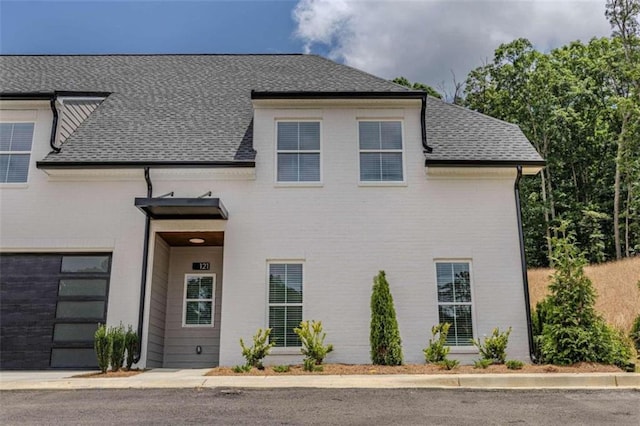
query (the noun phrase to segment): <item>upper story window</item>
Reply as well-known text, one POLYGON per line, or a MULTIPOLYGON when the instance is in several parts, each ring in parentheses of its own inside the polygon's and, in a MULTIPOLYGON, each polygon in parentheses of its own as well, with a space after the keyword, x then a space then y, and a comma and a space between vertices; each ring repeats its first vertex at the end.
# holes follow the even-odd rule
POLYGON ((360 182, 404 182, 403 163, 403 151, 402 126, 400 121, 359 121, 359 146, 360 182))
POLYGON ((277 123, 277 182, 320 182, 320 123, 309 121, 292 122, 288 121, 282 121, 277 123))
POLYGON ((34 123, 6 123, 0 123, 0 183, 27 183, 28 175, 34 128, 34 123))

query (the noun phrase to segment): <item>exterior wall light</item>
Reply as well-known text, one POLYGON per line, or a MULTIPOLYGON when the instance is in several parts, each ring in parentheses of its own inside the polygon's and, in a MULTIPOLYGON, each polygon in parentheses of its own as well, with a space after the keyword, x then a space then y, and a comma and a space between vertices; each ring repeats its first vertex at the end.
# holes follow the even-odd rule
POLYGON ((204 239, 200 238, 193 238, 189 239, 189 242, 193 244, 202 244, 206 241, 204 239))

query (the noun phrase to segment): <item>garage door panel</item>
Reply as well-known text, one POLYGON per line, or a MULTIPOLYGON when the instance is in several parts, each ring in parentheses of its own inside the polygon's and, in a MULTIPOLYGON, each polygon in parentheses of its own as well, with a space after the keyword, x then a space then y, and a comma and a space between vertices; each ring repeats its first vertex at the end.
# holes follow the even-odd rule
POLYGON ((111 254, 0 254, 0 369, 41 369, 53 367, 94 367, 98 363, 91 354, 93 344, 91 331, 100 322, 105 323, 111 254), (59 329, 54 340, 54 332, 57 324, 59 329))

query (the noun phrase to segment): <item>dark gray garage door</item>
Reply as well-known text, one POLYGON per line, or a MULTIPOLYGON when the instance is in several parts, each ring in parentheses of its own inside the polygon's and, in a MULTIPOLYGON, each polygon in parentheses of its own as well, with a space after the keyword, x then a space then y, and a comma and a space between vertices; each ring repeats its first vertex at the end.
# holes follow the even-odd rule
POLYGON ((93 347, 93 335, 99 323, 105 323, 106 317, 111 259, 111 254, 1 254, 0 259, 0 369, 90 368, 97 365, 93 347))

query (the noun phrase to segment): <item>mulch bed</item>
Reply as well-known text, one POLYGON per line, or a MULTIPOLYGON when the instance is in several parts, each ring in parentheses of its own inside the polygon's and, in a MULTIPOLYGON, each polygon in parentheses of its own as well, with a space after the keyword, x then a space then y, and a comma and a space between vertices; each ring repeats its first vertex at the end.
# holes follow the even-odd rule
POLYGON ((81 374, 72 376, 72 378, 108 378, 129 377, 137 375, 147 370, 144 369, 132 369, 130 370, 107 371, 106 373, 98 372, 94 372, 81 374))
POLYGON ((217 367, 209 371, 205 376, 265 376, 288 375, 361 375, 392 374, 488 374, 492 373, 507 374, 540 373, 593 373, 598 372, 621 373, 621 369, 615 366, 590 363, 580 363, 570 366, 540 365, 533 365, 525 364, 521 370, 510 370, 504 365, 492 365, 484 369, 477 368, 467 365, 460 366, 452 370, 447 370, 435 365, 421 365, 411 364, 399 366, 329 364, 323 365, 323 372, 305 372, 301 365, 292 365, 289 372, 280 373, 274 371, 272 367, 265 367, 264 371, 253 368, 250 372, 242 373, 235 373, 230 367, 217 367))

